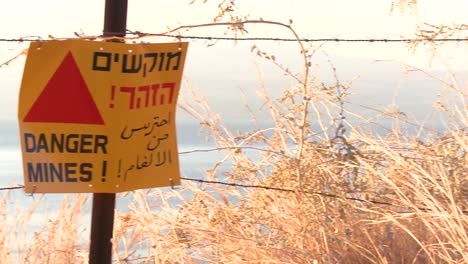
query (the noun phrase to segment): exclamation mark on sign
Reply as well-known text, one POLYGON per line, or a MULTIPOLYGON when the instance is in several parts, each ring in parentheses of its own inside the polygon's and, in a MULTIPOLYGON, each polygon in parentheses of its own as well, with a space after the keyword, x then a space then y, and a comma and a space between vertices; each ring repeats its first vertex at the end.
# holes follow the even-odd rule
POLYGON ((121 176, 121 161, 122 161, 120 158, 119 162, 118 173, 117 177, 120 178, 121 176))
POLYGON ((109 106, 110 108, 114 108, 114 102, 113 104, 115 97, 115 92, 116 88, 115 85, 112 85, 111 90, 111 102, 109 106))
POLYGON ((106 177, 105 179, 107 172, 107 161, 105 160, 103 161, 102 172, 102 182, 105 182, 106 181, 106 177))

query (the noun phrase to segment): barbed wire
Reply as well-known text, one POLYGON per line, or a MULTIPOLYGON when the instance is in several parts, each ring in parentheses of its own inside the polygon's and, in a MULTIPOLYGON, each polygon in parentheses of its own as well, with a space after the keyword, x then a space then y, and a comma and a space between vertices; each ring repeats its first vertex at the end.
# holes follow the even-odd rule
MULTIPOLYGON (((149 37, 164 37, 180 39, 205 40, 236 41, 266 41, 289 42, 295 42, 299 40, 292 38, 264 37, 227 37, 205 36, 188 35, 168 34, 137 32, 129 32, 126 37, 119 37, 119 39, 125 39, 132 40, 149 37)), ((468 38, 429 38, 425 37, 423 38, 301 38, 300 41, 305 42, 356 42, 379 43, 400 43, 423 42, 468 42, 468 38)), ((32 37, 6 38, 0 38, 0 42, 17 42, 52 41, 72 39, 82 39, 86 40, 105 39, 107 37, 99 36, 89 36, 77 35, 77 37, 67 38, 57 38, 51 37, 50 39, 46 39, 36 36, 32 37)))
POLYGON ((179 152, 180 155, 185 154, 190 154, 204 152, 211 152, 227 150, 237 151, 248 150, 256 150, 256 151, 272 153, 278 155, 280 155, 286 157, 291 157, 280 151, 275 151, 267 149, 257 147, 247 146, 233 146, 231 147, 218 147, 212 148, 198 149, 185 151, 179 152))
POLYGON ((22 185, 18 185, 20 186, 6 187, 0 187, 0 191, 13 190, 22 189, 25 187, 22 185))
MULTIPOLYGON (((236 183, 232 183, 220 181, 207 180, 199 179, 184 177, 179 178, 183 180, 206 184, 214 184, 228 186, 246 188, 250 188, 267 190, 283 192, 294 193, 299 193, 303 194, 316 195, 320 196, 334 199, 347 200, 366 203, 369 203, 377 205, 381 205, 397 207, 401 209, 413 210, 416 209, 426 212, 431 210, 431 209, 419 207, 416 206, 411 208, 409 207, 403 207, 400 205, 389 202, 382 201, 371 199, 365 199, 353 197, 339 195, 331 193, 324 192, 310 191, 304 191, 297 189, 293 189, 277 187, 261 185, 257 185, 236 183)), ((18 186, 8 187, 4 187, 0 188, 0 191, 24 189, 23 184, 18 186)), ((468 214, 468 210, 463 210, 462 213, 464 214, 468 214)))
MULTIPOLYGON (((393 206, 398 206, 388 202, 379 201, 375 200, 369 200, 351 197, 347 197, 341 196, 335 194, 320 192, 307 191, 303 191, 292 189, 283 188, 260 185, 252 185, 248 184, 232 183, 219 181, 215 181, 199 179, 184 177, 180 177, 180 179, 188 181, 196 182, 206 184, 217 184, 227 186, 247 188, 251 188, 269 190, 284 192, 295 193, 300 193, 318 195, 333 198, 349 200, 372 203, 375 204, 393 206)), ((21 185, 20 186, 6 187, 0 188, 0 191, 21 189, 25 187, 21 185)))
POLYGON ((394 206, 398 205, 387 202, 374 200, 368 200, 357 198, 340 196, 335 194, 322 192, 306 191, 301 191, 298 189, 291 189, 275 187, 259 185, 242 184, 238 183, 232 183, 217 181, 206 180, 181 177, 181 179, 189 181, 197 182, 207 184, 218 184, 228 186, 247 188, 251 188, 269 190, 285 192, 294 193, 299 193, 317 195, 333 198, 363 202, 366 202, 376 204, 394 206))
MULTIPOLYGON (((349 38, 303 38, 299 41, 308 42, 381 42, 385 43, 392 42, 420 42, 424 41, 445 42, 460 42, 467 41, 468 43, 468 38, 457 38, 435 39, 432 40, 428 39, 404 38, 393 38, 395 39, 387 38, 355 38, 357 39, 349 38)), ((188 36, 174 35, 162 35, 147 33, 142 33, 143 36, 159 36, 186 39, 214 40, 244 41, 269 41, 290 42, 294 42, 299 40, 290 38, 283 38, 261 37, 221 37, 199 36, 194 36, 186 35, 188 36)))
MULTIPOLYGON (((152 37, 161 37, 174 38, 180 41, 183 40, 197 40, 220 41, 265 41, 288 42, 295 42, 299 41, 308 43, 317 42, 326 43, 324 42, 347 43, 382 43, 386 44, 391 43, 403 43, 416 45, 420 43, 463 42, 468 42, 468 37, 464 38, 460 37, 456 38, 440 38, 421 36, 417 38, 342 38, 302 38, 298 39, 294 38, 258 37, 223 37, 187 35, 160 33, 150 33, 127 30, 127 36, 118 36, 122 34, 120 33, 113 37, 101 36, 88 36, 74 32, 75 37, 57 38, 50 35, 45 39, 39 36, 30 36, 14 38, 0 38, 0 42, 19 42, 17 43, 38 41, 42 42, 68 40, 110 40, 114 39, 134 41, 145 38, 152 37)), ((28 50, 23 50, 23 51, 7 61, 0 64, 0 68, 7 65, 22 55, 26 54, 28 50)), ((209 46, 214 45, 212 42, 209 46)), ((151 43, 147 41, 144 43, 151 43)))
MULTIPOLYGON (((238 183, 232 183, 217 181, 181 177, 181 179, 189 181, 197 182, 205 184, 218 184, 228 186, 247 188, 251 188, 268 190, 284 192, 293 193, 299 193, 303 194, 316 195, 333 199, 348 200, 379 205, 383 205, 397 207, 401 209, 406 209, 412 211, 415 209, 420 210, 426 212, 432 211, 432 209, 415 206, 411 208, 407 206, 403 206, 389 202, 382 201, 371 199, 365 199, 353 197, 339 195, 331 193, 324 192, 310 191, 304 191, 297 189, 290 189, 284 188, 259 185, 242 184, 238 183)), ((468 215, 468 210, 462 210, 462 213, 468 215)))

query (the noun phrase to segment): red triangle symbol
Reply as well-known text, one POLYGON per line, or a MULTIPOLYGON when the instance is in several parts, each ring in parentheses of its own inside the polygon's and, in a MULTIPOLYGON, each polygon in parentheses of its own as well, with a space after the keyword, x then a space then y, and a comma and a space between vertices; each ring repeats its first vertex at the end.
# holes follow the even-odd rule
POLYGON ((103 125, 104 122, 84 80, 81 74, 77 64, 70 51, 65 57, 63 61, 49 81, 42 92, 37 99, 24 119, 23 122, 57 123, 92 124, 103 125))

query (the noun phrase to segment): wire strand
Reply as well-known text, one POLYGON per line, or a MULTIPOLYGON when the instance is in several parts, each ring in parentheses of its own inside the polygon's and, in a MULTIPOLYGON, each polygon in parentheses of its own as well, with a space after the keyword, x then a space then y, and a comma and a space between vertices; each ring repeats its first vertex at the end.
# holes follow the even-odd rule
MULTIPOLYGON (((289 42, 294 42, 299 40, 291 38, 256 37, 224 37, 206 36, 184 35, 149 33, 139 32, 133 32, 124 37, 120 37, 123 39, 135 40, 136 39, 148 37, 166 37, 180 39, 206 40, 237 41, 266 41, 289 42)), ((303 38, 299 41, 308 42, 356 42, 379 43, 400 43, 423 42, 468 42, 468 38, 437 38, 433 39, 429 38, 303 38)), ((45 41, 51 41, 71 39, 91 39, 105 38, 102 36, 80 36, 79 37, 69 38, 59 38, 45 39, 38 37, 8 38, 0 38, 0 42, 22 42, 45 41)))
POLYGON ((25 187, 22 185, 18 186, 8 187, 4 187, 0 188, 0 191, 13 190, 22 189, 25 187))
MULTIPOLYGON (((251 188, 268 190, 284 192, 308 194, 317 195, 333 199, 348 200, 373 204, 398 207, 402 208, 401 206, 393 203, 371 199, 364 199, 352 197, 342 196, 330 193, 309 191, 302 191, 298 189, 289 189, 285 188, 275 187, 260 185, 256 185, 233 183, 198 179, 185 177, 179 177, 183 180, 201 183, 206 184, 217 184, 227 186, 247 188, 251 188)), ((25 187, 21 185, 20 186, 6 187, 0 188, 0 191, 21 189, 25 187)), ((407 207, 404 209, 411 210, 417 209, 426 212, 431 210, 427 208, 417 207, 416 206, 412 208, 407 207)), ((468 214, 468 210, 463 210, 462 213, 464 214, 468 214)))
POLYGON ((259 185, 254 185, 234 183, 230 183, 218 181, 213 181, 198 179, 189 178, 181 177, 181 179, 196 182, 207 184, 219 184, 229 186, 248 188, 262 189, 269 190, 285 192, 296 193, 310 194, 323 196, 331 198, 334 198, 346 200, 350 200, 362 202, 366 202, 376 204, 392 206, 399 206, 388 202, 379 201, 375 200, 369 200, 351 197, 347 197, 341 196, 334 194, 321 192, 307 191, 302 191, 298 189, 288 189, 284 188, 274 187, 259 185))
MULTIPOLYGON (((421 42, 425 41, 444 42, 459 42, 468 41, 468 38, 457 38, 435 39, 398 38, 391 39, 389 38, 358 38, 354 39, 350 38, 303 38, 299 41, 308 42, 372 42, 381 42, 385 43, 394 42, 421 42)), ((297 39, 287 38, 255 37, 221 37, 201 36, 185 35, 187 36, 180 35, 164 34, 140 33, 144 36, 156 36, 169 37, 181 39, 190 39, 213 40, 218 40, 241 41, 270 41, 289 42, 293 42, 298 41, 297 39)))

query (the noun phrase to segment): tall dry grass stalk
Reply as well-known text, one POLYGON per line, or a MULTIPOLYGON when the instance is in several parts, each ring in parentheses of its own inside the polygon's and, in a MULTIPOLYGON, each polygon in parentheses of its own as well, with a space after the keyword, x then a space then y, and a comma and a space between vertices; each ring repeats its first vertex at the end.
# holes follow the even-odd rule
POLYGON ((45 203, 43 194, 33 201, 30 208, 13 208, 6 203, 13 203, 9 194, 5 194, 0 203, 0 216, 2 219, 2 227, 0 230, 0 251, 1 263, 86 263, 88 258, 86 246, 83 243, 83 236, 85 229, 82 222, 83 208, 87 200, 85 195, 66 195, 63 200, 59 208, 54 208, 55 213, 42 210, 39 213, 37 208, 45 203))

